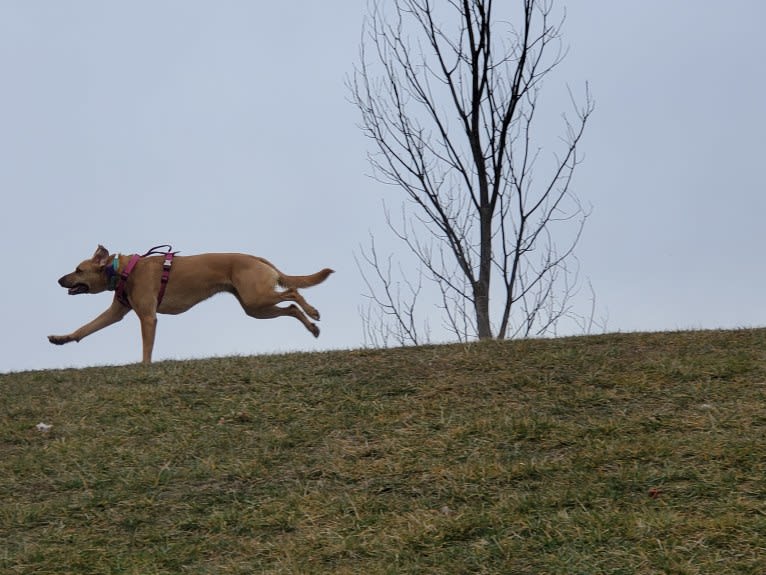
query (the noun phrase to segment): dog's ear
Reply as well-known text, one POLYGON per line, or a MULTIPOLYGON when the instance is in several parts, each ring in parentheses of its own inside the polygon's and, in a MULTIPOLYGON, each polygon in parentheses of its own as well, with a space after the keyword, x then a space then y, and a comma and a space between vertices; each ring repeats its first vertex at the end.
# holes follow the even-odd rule
POLYGON ((103 246, 99 244, 93 256, 92 260, 96 265, 103 266, 107 265, 109 258, 109 253, 107 249, 103 246))

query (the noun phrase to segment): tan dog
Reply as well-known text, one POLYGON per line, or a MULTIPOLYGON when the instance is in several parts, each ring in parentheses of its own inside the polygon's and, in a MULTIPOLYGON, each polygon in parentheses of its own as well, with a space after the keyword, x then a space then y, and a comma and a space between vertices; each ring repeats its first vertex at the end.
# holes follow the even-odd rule
MULTIPOLYGON (((143 363, 150 363, 157 325, 156 313, 179 314, 219 292, 229 292, 235 296, 249 316, 260 319, 291 316, 300 321, 316 338, 319 334, 319 328, 307 318, 306 314, 315 320, 319 320, 319 313, 296 290, 316 285, 324 281, 334 271, 327 268, 309 276, 290 276, 282 273, 268 261, 259 257, 243 254, 212 253, 189 256, 177 256, 173 259, 166 290, 158 306, 163 266, 163 256, 143 257, 135 265, 123 287, 128 305, 120 302, 117 295, 108 309, 93 320, 68 335, 47 337, 51 343, 59 345, 74 341, 78 342, 87 336, 122 319, 132 308, 140 319, 143 347, 143 363), (283 307, 276 305, 286 300, 298 303, 283 307), (276 290, 277 286, 285 287, 284 291, 276 290)), ((69 290, 69 294, 98 293, 114 288, 114 281, 110 282, 111 268, 118 273, 127 266, 131 256, 112 255, 100 244, 92 258, 84 261, 71 273, 59 278, 59 284, 69 290)))

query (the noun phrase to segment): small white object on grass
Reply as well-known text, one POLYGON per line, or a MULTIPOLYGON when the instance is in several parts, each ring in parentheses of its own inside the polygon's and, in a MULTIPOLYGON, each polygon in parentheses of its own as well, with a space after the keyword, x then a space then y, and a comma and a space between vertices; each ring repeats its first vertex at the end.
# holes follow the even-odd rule
POLYGON ((36 430, 40 432, 45 433, 49 432, 52 428, 53 427, 52 425, 41 422, 35 426, 36 430))

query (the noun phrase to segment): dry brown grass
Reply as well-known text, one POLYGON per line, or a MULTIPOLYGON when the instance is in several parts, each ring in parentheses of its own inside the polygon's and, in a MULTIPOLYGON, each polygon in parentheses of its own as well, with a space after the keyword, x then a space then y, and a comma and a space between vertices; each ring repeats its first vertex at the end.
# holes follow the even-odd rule
POLYGON ((2 417, 0 428, 0 568, 3 573, 153 574, 252 573, 465 573, 656 574, 762 573, 766 548, 766 330, 618 335, 415 348, 232 358, 93 369, 18 373, 0 376, 2 417), (40 420, 54 425, 48 434, 33 429, 40 420))

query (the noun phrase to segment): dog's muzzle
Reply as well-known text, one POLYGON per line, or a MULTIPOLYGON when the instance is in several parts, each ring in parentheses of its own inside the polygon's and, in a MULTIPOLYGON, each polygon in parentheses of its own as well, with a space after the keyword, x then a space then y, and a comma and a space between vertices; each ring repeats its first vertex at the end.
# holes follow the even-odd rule
POLYGON ((67 276, 64 276, 58 280, 60 286, 68 289, 68 295, 75 295, 89 292, 89 287, 83 283, 78 283, 72 284, 68 281, 67 276))

